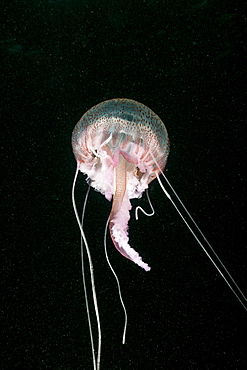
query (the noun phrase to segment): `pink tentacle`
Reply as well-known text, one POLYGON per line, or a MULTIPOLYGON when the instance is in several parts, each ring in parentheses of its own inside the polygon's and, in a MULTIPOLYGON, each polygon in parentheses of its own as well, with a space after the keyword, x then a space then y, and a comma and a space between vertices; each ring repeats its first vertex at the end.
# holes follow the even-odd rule
POLYGON ((114 194, 112 207, 110 217, 109 227, 112 240, 116 248, 122 255, 131 260, 138 265, 149 272, 150 268, 144 261, 143 263, 141 256, 129 245, 128 228, 128 222, 130 218, 129 212, 131 208, 131 203, 130 203, 126 189, 126 161, 120 153, 118 164, 116 168, 116 180, 115 178, 116 189, 114 194))

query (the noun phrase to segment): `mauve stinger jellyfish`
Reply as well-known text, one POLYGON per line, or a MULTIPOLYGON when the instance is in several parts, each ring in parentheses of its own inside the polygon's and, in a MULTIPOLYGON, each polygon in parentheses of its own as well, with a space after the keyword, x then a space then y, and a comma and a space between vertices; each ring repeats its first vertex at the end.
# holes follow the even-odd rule
MULTIPOLYGON (((101 342, 101 328, 94 281, 93 266, 88 245, 83 228, 83 216, 81 222, 76 209, 74 195, 75 183, 79 171, 87 175, 87 179, 90 185, 105 196, 108 201, 112 200, 112 207, 109 218, 109 227, 112 240, 117 250, 123 255, 147 271, 151 270, 148 264, 144 262, 139 254, 129 245, 128 226, 131 206, 130 199, 141 197, 151 181, 157 178, 162 189, 175 208, 198 243, 237 298, 246 310, 246 298, 188 211, 166 177, 163 171, 166 164, 169 152, 169 141, 167 131, 163 123, 157 115, 146 106, 133 100, 125 99, 112 99, 96 105, 85 113, 74 128, 72 136, 73 151, 77 162, 77 168, 72 189, 72 200, 77 220, 87 252, 89 262, 94 305, 98 328, 98 341, 97 362, 96 360, 87 300, 86 287, 84 282, 84 287, 90 331, 94 370, 100 370, 101 342), (193 230, 164 187, 159 178, 160 172, 164 178, 199 236, 193 230), (211 257, 199 238, 200 237, 212 253, 211 257)), ((122 343, 125 343, 125 337, 127 322, 127 313, 121 295, 120 286, 114 270, 113 272, 118 284, 119 294, 125 315, 125 320, 122 343)), ((106 253, 106 231, 104 241, 106 253)), ((107 257, 108 265, 113 269, 107 257)), ((83 251, 82 253, 82 265, 83 267, 83 251)), ((83 278, 84 280, 84 271, 82 267, 83 278)))
POLYGON ((144 262, 139 254, 129 245, 128 228, 129 214, 131 207, 130 199, 141 197, 144 190, 148 188, 149 183, 156 178, 159 173, 164 170, 169 152, 169 141, 166 127, 157 115, 145 105, 130 99, 112 99, 101 103, 93 107, 84 114, 74 128, 72 136, 72 146, 79 171, 86 174, 91 186, 104 195, 109 202, 113 199, 109 222, 110 235, 117 250, 123 255, 147 271, 151 270, 148 264, 144 262))

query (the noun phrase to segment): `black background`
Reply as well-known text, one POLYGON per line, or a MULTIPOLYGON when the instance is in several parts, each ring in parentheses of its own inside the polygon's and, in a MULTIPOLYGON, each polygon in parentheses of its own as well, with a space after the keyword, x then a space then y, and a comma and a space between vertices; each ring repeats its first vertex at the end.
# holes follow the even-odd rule
MULTIPOLYGON (((73 127, 85 111, 103 100, 119 97, 134 99, 150 107, 165 123, 172 144, 166 171, 168 178, 241 288, 246 291, 246 240, 244 210, 246 202, 246 184, 243 175, 246 164, 246 97, 244 85, 246 64, 245 43, 246 20, 241 7, 236 1, 154 1, 36 0, 30 1, 1 1, 0 11, 2 16, 1 49, 1 119, 2 139, 3 257, 3 292, 2 369, 92 369, 90 344, 82 286, 80 259, 80 236, 71 204, 71 188, 76 165, 71 148, 70 139, 73 127)), ((155 180, 148 189, 156 212, 152 219, 141 215, 139 221, 135 221, 133 212, 130 224, 130 242, 152 268, 148 273, 121 256, 115 249, 108 236, 108 254, 120 280, 123 296, 129 316, 126 344, 122 345, 123 314, 118 298, 115 281, 106 263, 103 248, 103 233, 111 205, 101 194, 91 190, 85 221, 85 230, 92 253, 102 328, 102 369, 244 369, 246 365, 246 313, 242 307, 193 238, 155 180)), ((76 195, 80 211, 87 187, 85 180, 80 174, 76 195)), ((148 209, 148 203, 144 198, 132 203, 148 209)))

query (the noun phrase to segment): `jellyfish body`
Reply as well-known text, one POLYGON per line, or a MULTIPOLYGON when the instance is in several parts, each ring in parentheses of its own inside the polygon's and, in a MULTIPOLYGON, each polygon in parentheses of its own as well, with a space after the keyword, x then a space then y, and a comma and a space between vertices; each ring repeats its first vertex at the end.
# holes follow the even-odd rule
POLYGON ((131 208, 130 198, 140 198, 150 182, 156 178, 157 174, 164 170, 169 152, 169 141, 167 131, 164 124, 154 112, 144 105, 133 100, 125 99, 113 99, 101 103, 93 107, 84 114, 74 128, 72 136, 72 146, 78 168, 82 173, 86 174, 91 186, 102 193, 109 202, 113 199, 109 222, 110 235, 116 248, 122 255, 131 260, 148 272, 150 268, 129 244, 128 230, 129 212, 131 208))

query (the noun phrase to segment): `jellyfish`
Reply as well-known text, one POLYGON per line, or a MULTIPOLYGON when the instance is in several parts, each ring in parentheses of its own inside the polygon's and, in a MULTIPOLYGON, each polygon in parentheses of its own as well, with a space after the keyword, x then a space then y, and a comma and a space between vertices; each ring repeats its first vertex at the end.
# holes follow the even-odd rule
POLYGON ((167 130, 160 118, 148 107, 136 101, 128 99, 112 99, 96 105, 84 114, 75 127, 72 136, 72 146, 79 171, 87 175, 87 179, 95 190, 100 191, 108 201, 113 201, 109 221, 109 227, 111 238, 115 247, 122 255, 135 263, 146 271, 150 270, 148 264, 144 262, 138 252, 129 244, 128 227, 131 205, 130 199, 140 198, 149 185, 165 167, 169 152, 169 142, 167 130))
MULTIPOLYGON (((83 228, 83 223, 79 218, 75 204, 74 193, 75 185, 78 173, 81 172, 87 176, 87 181, 91 187, 103 194, 108 201, 112 201, 112 207, 107 223, 114 246, 122 255, 146 271, 150 271, 150 267, 129 243, 128 224, 130 217, 131 204, 130 199, 139 198, 156 177, 164 193, 171 202, 196 240, 246 311, 246 298, 194 220, 169 182, 164 173, 169 153, 169 141, 166 127, 159 117, 148 107, 136 101, 128 99, 111 99, 103 102, 93 107, 86 112, 75 126, 72 135, 72 146, 77 165, 72 190, 72 200, 78 224, 80 228, 82 239, 86 247, 89 262, 93 299, 98 328, 98 340, 97 363, 96 361, 88 305, 86 300, 90 333, 94 370, 99 370, 100 366, 101 344, 101 330, 94 279, 93 266, 88 245, 83 228), (162 183, 159 177, 160 173, 162 175, 187 216, 187 220, 182 213, 162 183), (209 246, 209 252, 203 244, 209 246)), ((122 299, 119 281, 106 255, 108 263, 117 281, 120 299, 125 313, 125 322, 122 343, 125 343, 125 337, 127 322, 127 313, 122 299)), ((87 296, 84 282, 85 299, 87 296)))

